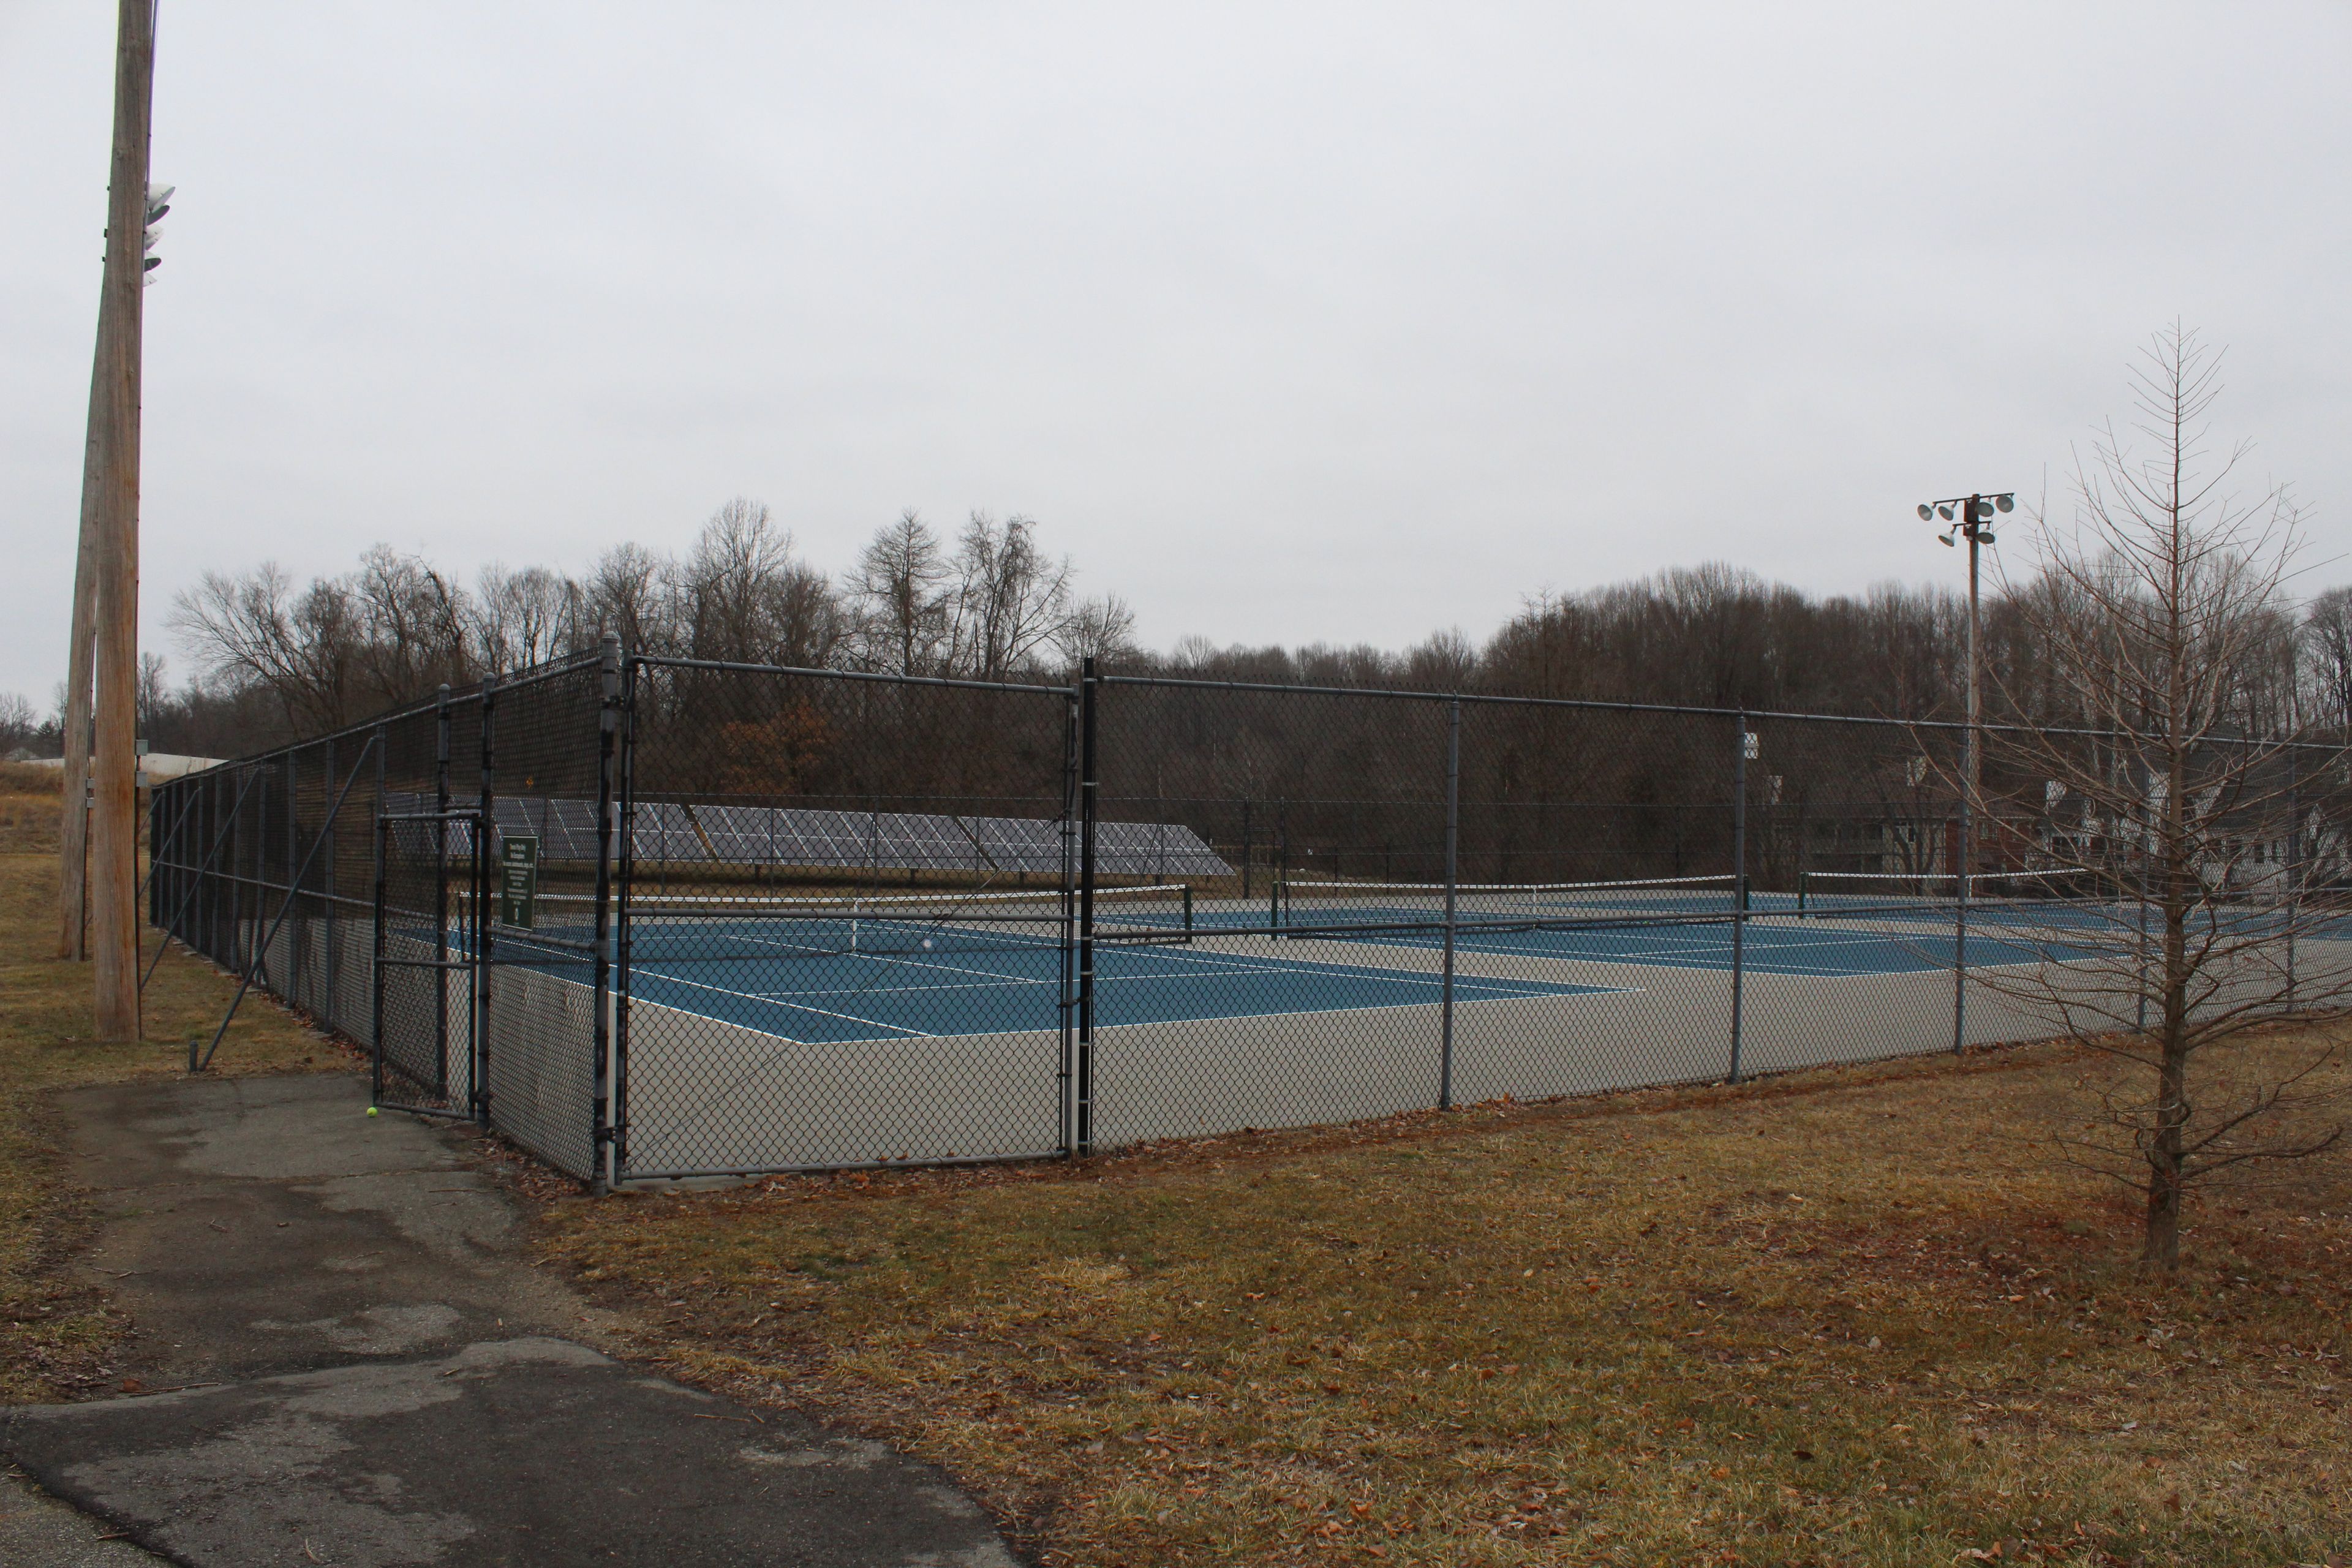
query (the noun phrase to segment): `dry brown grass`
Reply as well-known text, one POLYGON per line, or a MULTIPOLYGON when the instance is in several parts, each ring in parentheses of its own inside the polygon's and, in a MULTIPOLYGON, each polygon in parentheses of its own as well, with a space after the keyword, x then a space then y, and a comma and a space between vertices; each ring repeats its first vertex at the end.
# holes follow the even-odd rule
POLYGON ((2100 1063, 2041 1048, 1557 1107, 1494 1107, 1331 1132, 1226 1140, 1066 1167, 777 1181, 730 1194, 551 1203, 542 1247, 640 1318, 646 1352, 714 1386, 811 1405, 943 1463, 1010 1519, 1044 1562, 1082 1563, 1947 1563, 1979 1552, 2065 1563, 2280 1563, 2352 1551, 2352 1444, 2343 1360, 2352 1338, 2352 1173, 2344 1162, 2299 1165, 2284 1184, 2207 1201, 2192 1216, 2191 1265, 2170 1283, 2136 1279, 2130 1207, 2032 1138, 2100 1063))
MULTIPOLYGON (((88 1235, 90 1215, 68 1183, 56 1150, 57 1125, 43 1091, 67 1086, 180 1075, 185 1068, 187 1037, 217 1025, 235 984, 208 964, 176 951, 166 952, 143 996, 146 1044, 100 1043, 92 1037, 89 966, 53 959, 58 787, 53 772, 42 790, 11 775, 0 781, 0 1401, 64 1397, 90 1390, 121 1325, 100 1293, 75 1285, 62 1266, 88 1235)), ((331 1068, 352 1065, 354 1058, 257 994, 248 998, 215 1057, 213 1071, 225 1075, 331 1068)), ((0 774, 36 773, 39 771, 8 766, 0 774)), ((157 936, 142 933, 150 957, 157 936)))
POLYGON ((62 777, 60 771, 19 763, 0 763, 0 853, 37 853, 45 850, 54 855, 59 844, 59 812, 62 777))

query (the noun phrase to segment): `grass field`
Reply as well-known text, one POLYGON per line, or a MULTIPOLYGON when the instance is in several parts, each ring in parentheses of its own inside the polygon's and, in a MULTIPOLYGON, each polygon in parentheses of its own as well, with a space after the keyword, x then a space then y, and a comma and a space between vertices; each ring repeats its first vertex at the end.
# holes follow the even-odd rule
MULTIPOLYGON (((55 773, 0 765, 0 1401, 69 1397, 92 1391, 106 1381, 106 1352, 122 1327, 100 1293, 72 1283, 59 1267, 88 1231, 90 1216, 67 1184, 44 1089, 184 1072, 188 1035, 216 1026, 234 986, 216 971, 175 951, 165 954, 142 998, 147 1044, 100 1044, 92 1039, 89 966, 54 959, 58 795, 55 773)), ((350 1064, 354 1059, 258 996, 248 999, 214 1062, 220 1074, 316 1069, 350 1064)))
POLYGON ((2097 1064, 2050 1047, 1556 1107, 1491 1107, 1345 1131, 1226 1140, 1055 1168, 780 1180, 743 1192, 550 1204, 543 1249, 638 1319, 646 1352, 717 1387, 811 1405, 946 1465, 1019 1525, 1030 1550, 1051 1563, 1941 1563, 1971 1561, 2210 1564, 2328 1563, 2351 1551, 2352 1172, 2343 1161, 2299 1165, 2278 1185, 2217 1194, 2193 1214, 2189 1268, 2169 1284, 2135 1278, 2133 1215, 2124 1194, 2053 1161, 2042 1132, 2097 1064))

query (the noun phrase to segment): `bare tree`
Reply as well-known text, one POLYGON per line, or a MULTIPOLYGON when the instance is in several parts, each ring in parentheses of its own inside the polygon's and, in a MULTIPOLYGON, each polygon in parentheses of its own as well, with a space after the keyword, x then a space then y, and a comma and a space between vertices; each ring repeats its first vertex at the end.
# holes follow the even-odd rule
POLYGON ((2045 962, 1985 969, 1983 981, 2131 1068, 2061 1141, 2070 1156, 2133 1187, 2144 1200, 2143 1265, 2166 1271, 2177 1266, 2183 1195, 2196 1184, 2252 1163, 2302 1158, 2335 1144, 2343 1129, 2310 1121, 2335 1046, 2314 1042, 2284 1063, 2243 1047, 2247 1029, 2295 1010, 2339 1005, 2352 993, 2352 974, 2315 900, 2305 895, 2296 849, 2301 793, 2317 764, 2274 691, 2283 644, 2290 640, 2282 589, 2296 550, 2296 507, 2281 488, 2243 500, 2228 488, 2245 447, 2212 454, 2206 417, 2220 390, 2217 353, 2178 327, 2155 338, 2133 376, 2137 443, 2109 426, 2077 468, 2074 524, 2037 523, 2040 579, 2011 599, 2051 679, 2076 695, 2088 735, 2030 722, 1987 734, 1987 777, 2006 782, 1973 796, 1985 843, 2027 837, 2017 824, 2038 817, 2042 886, 2092 896, 2060 901, 2021 898, 2005 915, 2045 962))
POLYGON ((813 668, 827 664, 839 642, 840 616, 824 574, 793 558, 790 534, 775 526, 766 504, 740 496, 722 506, 705 526, 677 575, 681 627, 687 649, 696 658, 813 668))
POLYGON ((677 651, 673 565, 665 558, 632 542, 611 548, 598 559, 587 580, 583 614, 589 632, 600 637, 608 632, 617 636, 624 648, 638 653, 662 654, 677 651))
POLYGON ((961 535, 952 563, 957 578, 952 602, 951 666, 961 674, 981 679, 1003 679, 1028 669, 1037 655, 1063 637, 1069 611, 1072 569, 1068 561, 1052 562, 1036 547, 1034 521, 1016 514, 1000 524, 984 511, 973 511, 961 535))
POLYGON ((2337 587, 2316 595, 2307 606, 2302 626, 2302 646, 2308 696, 2315 721, 2340 732, 2352 731, 2352 588, 2337 587))
POLYGON ((0 693, 0 756, 9 755, 20 749, 29 748, 40 735, 42 727, 30 701, 19 692, 0 693))
POLYGON ((1058 640, 1067 664, 1075 669, 1089 658, 1104 668, 1132 665, 1143 657, 1133 637, 1134 616, 1128 604, 1116 594, 1081 601, 1067 616, 1058 640))
POLYGON ((358 718, 365 708, 355 702, 362 618, 345 584, 321 578, 298 595, 289 578, 272 562, 242 577, 207 572, 195 588, 178 595, 170 620, 205 673, 229 684, 259 686, 272 694, 290 727, 304 734, 337 728, 358 718))
POLYGON ((474 601, 473 637, 477 659, 483 668, 505 671, 527 669, 546 662, 577 646, 576 625, 582 595, 577 584, 541 566, 511 571, 493 563, 481 571, 474 601))
POLYGON ((944 666, 951 632, 950 584, 954 577, 936 534, 912 508, 876 532, 845 583, 853 653, 859 668, 880 672, 921 675, 938 674, 944 666))
POLYGON ((170 706, 170 694, 166 678, 167 662, 163 656, 151 651, 141 654, 139 679, 136 695, 136 712, 140 737, 152 742, 156 722, 170 706))
POLYGON ((380 543, 368 552, 351 584, 364 619, 368 682, 382 706, 415 700, 440 683, 465 684, 479 673, 472 645, 472 608, 466 592, 428 563, 380 543))

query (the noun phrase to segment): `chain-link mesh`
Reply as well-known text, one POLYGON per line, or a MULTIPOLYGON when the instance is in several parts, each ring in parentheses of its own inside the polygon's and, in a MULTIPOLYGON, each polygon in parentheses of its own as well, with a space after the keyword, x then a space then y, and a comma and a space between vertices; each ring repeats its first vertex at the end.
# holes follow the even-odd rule
POLYGON ((373 1048, 384 1102, 484 1120, 566 1173, 622 1178, 1019 1157, 1511 1097, 1528 1100, 2152 1025, 2149 974, 2168 941, 2200 955, 2197 1019, 2343 1005, 2352 970, 2352 773, 2336 749, 2206 741, 2164 775, 2144 739, 1986 729, 1975 760, 1958 726, 1113 677, 1066 689, 623 658, 615 651, 445 698, 336 736, 177 781, 152 797, 150 916, 173 937, 373 1048))
POLYGON ((639 660, 632 668, 623 818, 621 1173, 635 1175, 1040 1155, 1064 1147, 1062 1083, 1072 963, 1071 694, 1054 689, 862 679, 835 675, 639 660))

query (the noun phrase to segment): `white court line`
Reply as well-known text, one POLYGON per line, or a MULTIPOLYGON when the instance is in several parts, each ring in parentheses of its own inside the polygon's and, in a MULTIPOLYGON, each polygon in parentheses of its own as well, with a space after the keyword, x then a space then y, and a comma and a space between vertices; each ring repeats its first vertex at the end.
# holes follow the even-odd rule
MULTIPOLYGON (((814 1007, 802 1006, 778 1001, 772 1004, 870 1026, 889 1029, 911 1037, 921 1038, 938 1037, 927 1032, 848 1014, 814 1007)), ((755 999, 755 994, 710 985, 651 969, 639 971, 665 982, 719 994, 746 999, 755 999)), ((780 1037, 796 1044, 814 1044, 818 1042, 803 1041, 792 1037, 780 1037)), ((738 1022, 719 1017, 715 1015, 703 1015, 722 1022, 738 1022)))
MULTIPOLYGON (((1318 978, 1354 979, 1374 984, 1399 982, 1414 985, 1443 986, 1442 976, 1366 965, 1350 970, 1319 971, 1302 963, 1297 970, 1269 969, 1260 966, 1199 968, 1157 974, 1098 975, 1097 985, 1131 984, 1239 976, 1288 979, 1303 971, 1318 978)), ((913 995, 967 989, 1057 984, 1056 981, 1003 976, 974 983, 888 986, 839 987, 789 991, 750 991, 733 994, 761 997, 903 994, 913 995)), ((1508 1000, 1630 988, 1584 985, 1579 983, 1526 980, 1511 977, 1456 975, 1456 989, 1494 990, 1508 1000)))
MULTIPOLYGON (((1332 977, 1400 976, 1424 979, 1420 971, 1398 970, 1382 964, 1342 964, 1335 962, 1273 957, 1254 961, 1234 953, 1189 953, 1156 947, 1150 950, 1170 959, 1195 964, 1233 960, 1254 967, 1219 971, 1223 973, 1256 973, 1270 974, 1296 974, 1301 972, 1332 977)), ((1476 977, 1494 983, 1546 986, 1570 983, 1538 981, 1514 981, 1500 977, 1476 977)), ((1124 981, 1155 977, 1148 976, 1120 976, 1124 981)), ((1310 937, 1303 940, 1338 940, 1310 937)), ((1424 978, 1437 984, 1437 976, 1424 978)), ((1465 978, 1457 974, 1457 985, 1465 978)), ((1550 993, 1538 992, 1527 994, 1539 995, 1550 993)))

